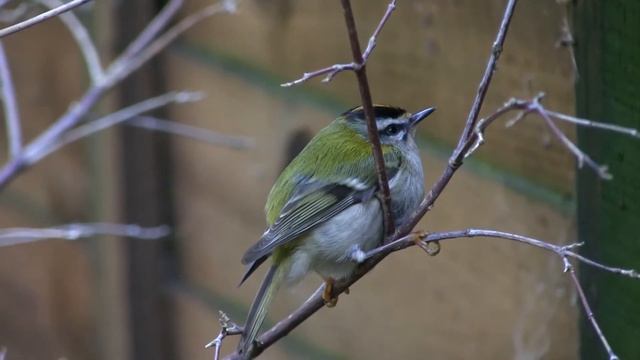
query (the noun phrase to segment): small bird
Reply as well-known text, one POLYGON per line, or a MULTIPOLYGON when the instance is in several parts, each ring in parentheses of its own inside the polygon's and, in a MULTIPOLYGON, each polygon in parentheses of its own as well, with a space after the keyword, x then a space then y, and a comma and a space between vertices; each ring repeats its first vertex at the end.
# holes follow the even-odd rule
MULTIPOLYGON (((247 250, 241 261, 247 268, 240 285, 268 258, 272 256, 272 263, 252 304, 238 348, 241 355, 249 357, 255 339, 266 315, 267 309, 277 290, 283 283, 290 284, 296 283, 312 269, 325 280, 323 299, 328 306, 335 306, 337 299, 332 298, 333 283, 350 275, 365 258, 366 252, 380 245, 384 236, 382 207, 376 193, 378 189, 377 176, 363 108, 356 107, 343 113, 317 134, 283 171, 270 191, 265 208, 268 227, 258 242, 247 250)), ((436 110, 432 107, 411 114, 398 107, 375 105, 373 109, 389 182, 391 197, 391 210, 395 225, 401 226, 419 205, 424 195, 424 176, 418 149, 414 140, 416 124, 436 110)))

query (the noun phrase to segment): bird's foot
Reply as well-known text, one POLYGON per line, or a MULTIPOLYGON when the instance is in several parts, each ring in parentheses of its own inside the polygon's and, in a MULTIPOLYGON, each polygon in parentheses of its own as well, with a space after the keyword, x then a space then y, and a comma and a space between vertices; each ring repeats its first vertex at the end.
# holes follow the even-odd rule
POLYGON ((425 241, 425 240, 429 234, 428 232, 415 232, 411 235, 414 235, 414 240, 415 244, 425 251, 429 256, 434 256, 438 255, 441 249, 439 241, 436 240, 432 241, 425 241))
POLYGON ((334 279, 329 277, 325 279, 325 284, 322 296, 322 298, 326 306, 330 308, 335 307, 338 301, 338 297, 333 297, 333 286, 335 281, 334 279))

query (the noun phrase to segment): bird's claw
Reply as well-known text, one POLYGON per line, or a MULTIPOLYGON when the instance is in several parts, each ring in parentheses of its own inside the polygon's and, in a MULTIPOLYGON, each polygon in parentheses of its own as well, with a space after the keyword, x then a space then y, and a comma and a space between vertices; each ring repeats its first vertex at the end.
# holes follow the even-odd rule
POLYGON ((333 287, 335 280, 332 278, 329 278, 325 279, 325 284, 324 289, 322 294, 322 298, 324 302, 325 306, 331 308, 336 306, 338 301, 338 297, 333 297, 333 287))

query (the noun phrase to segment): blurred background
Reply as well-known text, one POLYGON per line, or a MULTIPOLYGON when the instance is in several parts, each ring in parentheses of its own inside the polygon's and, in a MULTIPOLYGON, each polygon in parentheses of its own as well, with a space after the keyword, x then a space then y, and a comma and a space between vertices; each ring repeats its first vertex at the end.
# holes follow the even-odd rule
MULTIPOLYGON (((161 242, 103 237, 73 242, 53 241, 0 248, 0 346, 8 349, 7 359, 212 359, 212 352, 203 346, 219 333, 218 309, 241 324, 262 277, 263 268, 240 288, 236 287, 244 270, 239 257, 261 236, 265 226, 263 207, 268 191, 280 171, 313 134, 345 110, 360 103, 355 76, 345 72, 327 84, 315 79, 291 89, 278 86, 312 70, 351 59, 339 1, 305 0, 242 0, 235 15, 218 15, 190 30, 165 52, 110 93, 93 112, 98 116, 171 89, 204 91, 206 98, 198 103, 173 106, 154 114, 183 123, 253 140, 253 148, 237 150, 127 127, 116 128, 63 149, 20 176, 0 193, 0 227, 44 227, 73 222, 107 221, 172 226, 172 235, 161 242)), ((392 255, 342 297, 337 307, 320 311, 261 356, 266 359, 570 359, 604 356, 589 327, 579 336, 583 314, 559 259, 543 251, 500 240, 476 238, 443 243, 441 254, 433 258, 414 248, 392 255)), ((579 144, 599 161, 610 165, 616 180, 603 185, 588 169, 576 172, 574 158, 550 136, 539 118, 531 117, 508 129, 497 123, 487 134, 487 143, 468 161, 418 228, 430 231, 483 227, 518 233, 560 244, 588 240, 587 252, 614 265, 639 268, 640 244, 630 238, 640 213, 638 141, 589 129, 579 133, 579 144), (608 250, 605 242, 618 241, 624 255, 608 250)), ((640 127, 637 100, 640 69, 639 36, 640 8, 636 1, 583 2, 572 7, 571 1, 523 0, 519 4, 482 114, 487 114, 511 97, 529 98, 544 90, 544 106, 560 112, 640 127), (566 46, 569 23, 575 27, 576 53, 566 46)), ((444 168, 470 107, 505 5, 505 0, 401 0, 381 35, 367 68, 374 102, 401 106, 412 111, 435 105, 439 110, 420 127, 419 140, 428 189, 444 168)), ((16 85, 26 139, 37 135, 81 95, 88 83, 84 63, 66 28, 56 19, 3 39, 16 85)), ((631 360, 640 350, 629 340, 640 335, 640 286, 631 280, 587 272, 588 294, 615 348, 631 360)), ((90 29, 104 60, 113 59, 159 10, 164 2, 100 0, 77 12, 90 29)), ((321 282, 312 274, 301 285, 280 292, 269 314, 270 324, 296 309, 321 282)), ((352 1, 363 45, 386 9, 387 1, 352 1)), ((197 11, 211 0, 186 0, 182 15, 197 11)), ((222 352, 230 352, 238 339, 228 338, 222 352)), ((576 140, 575 128, 562 124, 563 131, 576 140)))

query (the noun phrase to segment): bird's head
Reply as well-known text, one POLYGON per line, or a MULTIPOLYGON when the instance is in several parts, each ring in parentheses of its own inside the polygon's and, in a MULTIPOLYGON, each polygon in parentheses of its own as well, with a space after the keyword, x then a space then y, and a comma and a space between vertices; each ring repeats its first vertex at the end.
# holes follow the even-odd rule
MULTIPOLYGON (((416 125, 436 110, 433 106, 412 114, 401 108, 397 107, 381 105, 373 105, 373 111, 375 118, 378 135, 382 144, 389 145, 397 145, 405 143, 409 140, 413 140, 415 132, 416 125)), ((364 111, 362 107, 358 106, 347 111, 340 115, 339 119, 350 128, 366 139, 368 138, 367 133, 367 125, 364 111)))

